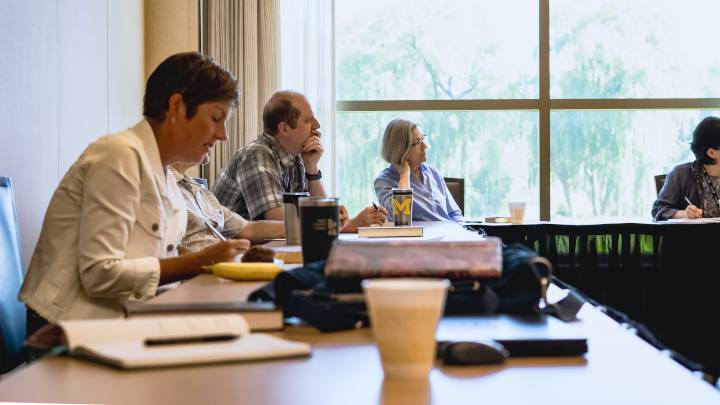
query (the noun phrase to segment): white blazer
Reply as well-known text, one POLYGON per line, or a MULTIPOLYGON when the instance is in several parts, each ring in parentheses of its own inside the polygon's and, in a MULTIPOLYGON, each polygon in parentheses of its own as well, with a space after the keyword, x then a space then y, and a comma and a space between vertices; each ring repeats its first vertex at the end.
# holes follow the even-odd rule
POLYGON ((123 315, 121 303, 125 301, 143 301, 155 296, 160 276, 159 258, 177 256, 177 247, 183 236, 187 219, 184 200, 172 174, 163 168, 156 140, 149 123, 144 120, 131 129, 100 138, 87 147, 65 175, 53 195, 44 219, 42 230, 18 298, 50 322, 66 319, 119 317, 123 315))

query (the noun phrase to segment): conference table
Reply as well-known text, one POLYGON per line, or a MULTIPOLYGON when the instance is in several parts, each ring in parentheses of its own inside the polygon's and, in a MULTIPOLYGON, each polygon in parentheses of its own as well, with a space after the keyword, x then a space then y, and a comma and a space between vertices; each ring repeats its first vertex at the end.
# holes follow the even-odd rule
MULTIPOLYGON (((47 357, 0 379, 0 401, 13 401, 130 404, 185 403, 310 404, 525 404, 666 404, 720 404, 720 394, 714 388, 649 345, 590 305, 585 304, 578 314, 579 321, 561 325, 564 333, 582 334, 588 338, 589 353, 581 357, 510 358, 504 365, 480 366, 448 366, 437 363, 426 381, 385 381, 369 328, 323 334, 310 327, 288 327, 276 335, 292 340, 307 342, 313 346, 311 357, 244 363, 231 363, 126 371, 68 357, 47 357)), ((153 299, 157 302, 241 299, 263 283, 237 283, 204 273, 153 299)), ((538 328, 537 323, 527 323, 521 318, 498 315, 483 317, 444 317, 437 332, 440 339, 488 339, 498 333, 496 320, 501 319, 515 329, 538 328)), ((455 224, 424 224, 428 238, 477 238, 476 234, 463 230, 455 224)), ((554 286, 550 291, 555 299, 564 293, 554 286)))
POLYGON ((483 230, 489 235, 500 237, 506 243, 521 243, 534 249, 553 263, 555 275, 601 304, 620 310, 634 320, 644 324, 665 344, 693 361, 703 364, 708 372, 716 377, 720 376, 720 223, 679 222, 612 219, 604 220, 535 222, 523 224, 475 224, 474 228, 483 230))

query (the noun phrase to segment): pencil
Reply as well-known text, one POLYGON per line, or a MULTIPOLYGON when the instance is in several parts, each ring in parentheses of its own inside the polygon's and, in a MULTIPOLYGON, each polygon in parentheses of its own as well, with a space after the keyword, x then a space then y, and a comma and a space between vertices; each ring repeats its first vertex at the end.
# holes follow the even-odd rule
POLYGON ((374 206, 375 211, 378 211, 378 206, 373 202, 372 201, 373 208, 374 206))
POLYGON ((227 240, 227 238, 223 235, 206 220, 205 223, 206 227, 219 239, 223 241, 227 240))
POLYGON ((685 200, 688 204, 689 205, 693 205, 692 203, 686 195, 684 198, 685 200))

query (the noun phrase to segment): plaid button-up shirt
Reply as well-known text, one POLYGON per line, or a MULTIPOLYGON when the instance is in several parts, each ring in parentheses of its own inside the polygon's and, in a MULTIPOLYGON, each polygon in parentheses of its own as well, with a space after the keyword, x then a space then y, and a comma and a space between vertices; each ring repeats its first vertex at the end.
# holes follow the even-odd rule
POLYGON ((211 192, 188 176, 180 173, 173 168, 170 168, 177 182, 178 187, 181 191, 187 207, 187 222, 186 231, 180 245, 192 251, 198 251, 220 241, 207 226, 212 226, 224 236, 228 238, 236 237, 248 223, 245 219, 220 204, 211 192))
POLYGON ((294 157, 283 148, 272 135, 263 133, 255 140, 237 151, 228 165, 223 170, 213 189, 213 193, 221 203, 243 217, 251 220, 262 219, 263 214, 270 209, 283 206, 282 193, 287 192, 299 192, 308 191, 304 162, 300 156, 294 157))

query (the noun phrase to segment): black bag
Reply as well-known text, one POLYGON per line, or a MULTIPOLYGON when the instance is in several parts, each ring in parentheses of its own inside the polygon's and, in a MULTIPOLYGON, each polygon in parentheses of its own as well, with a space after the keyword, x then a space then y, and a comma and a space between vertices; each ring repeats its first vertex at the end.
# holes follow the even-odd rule
MULTIPOLYGON (((324 261, 307 264, 300 268, 280 273, 274 281, 251 294, 248 300, 255 301, 273 301, 282 308, 286 317, 297 317, 325 332, 351 329, 368 325, 369 321, 359 278, 350 282, 346 279, 342 281, 342 293, 338 293, 337 283, 324 277, 324 261)), ((503 248, 503 269, 502 276, 498 278, 462 279, 451 280, 451 286, 448 292, 444 314, 540 313, 540 304, 544 299, 551 275, 551 266, 547 259, 540 257, 533 251, 522 245, 516 244, 503 248)), ((573 319, 581 303, 576 308, 561 312, 561 319, 573 319)))

